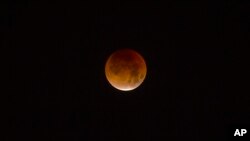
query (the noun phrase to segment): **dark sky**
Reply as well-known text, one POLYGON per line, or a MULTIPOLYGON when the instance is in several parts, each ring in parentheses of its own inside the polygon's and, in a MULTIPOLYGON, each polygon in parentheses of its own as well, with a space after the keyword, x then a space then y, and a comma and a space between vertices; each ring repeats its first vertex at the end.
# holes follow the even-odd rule
POLYGON ((239 50, 248 46, 249 33, 249 2, 225 2, 170 1, 163 3, 149 1, 139 2, 105 2, 59 1, 47 2, 43 1, 29 2, 10 2, 3 6, 3 20, 1 30, 4 34, 2 54, 6 72, 6 80, 4 86, 8 90, 6 94, 6 141, 16 140, 51 141, 57 140, 84 141, 148 141, 185 140, 212 140, 216 139, 227 140, 231 127, 249 123, 249 93, 243 90, 244 84, 240 84, 246 76, 242 74, 248 66, 242 66, 244 57, 239 50), (105 77, 104 70, 105 61, 111 53, 122 48, 131 48, 140 53, 146 60, 148 72, 144 83, 134 91, 124 92, 119 91, 110 86, 105 77))

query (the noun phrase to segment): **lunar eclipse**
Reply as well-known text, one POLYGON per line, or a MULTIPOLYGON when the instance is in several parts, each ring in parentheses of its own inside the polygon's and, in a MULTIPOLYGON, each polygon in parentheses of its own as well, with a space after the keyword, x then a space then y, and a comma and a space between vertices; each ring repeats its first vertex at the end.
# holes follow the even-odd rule
POLYGON ((147 70, 145 61, 141 55, 135 51, 131 49, 121 49, 117 51, 116 51, 112 54, 109 57, 106 63, 105 68, 105 74, 108 81, 113 87, 119 90, 124 91, 128 91, 133 90, 140 86, 144 80, 145 79, 147 70))

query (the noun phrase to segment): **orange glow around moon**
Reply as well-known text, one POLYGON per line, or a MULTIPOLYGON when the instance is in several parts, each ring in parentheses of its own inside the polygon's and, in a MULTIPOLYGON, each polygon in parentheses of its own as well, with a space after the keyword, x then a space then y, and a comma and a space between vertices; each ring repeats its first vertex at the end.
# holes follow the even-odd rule
POLYGON ((141 55, 135 51, 130 49, 124 49, 116 51, 112 54, 111 55, 108 59, 105 66, 105 71, 106 77, 110 84, 114 87, 119 90, 125 91, 129 91, 134 89, 141 85, 141 84, 144 80, 145 79, 147 70, 145 61, 141 55))

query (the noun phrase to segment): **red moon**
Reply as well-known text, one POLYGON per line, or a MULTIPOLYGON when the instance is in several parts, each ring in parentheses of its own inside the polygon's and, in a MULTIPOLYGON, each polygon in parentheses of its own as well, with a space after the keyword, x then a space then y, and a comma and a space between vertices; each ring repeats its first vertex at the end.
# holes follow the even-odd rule
POLYGON ((119 90, 124 91, 128 91, 133 90, 142 84, 146 76, 147 68, 146 69, 146 64, 143 58, 140 54, 135 51, 131 49, 121 49, 111 54, 106 63, 105 68, 105 74, 108 81, 113 87, 119 90))

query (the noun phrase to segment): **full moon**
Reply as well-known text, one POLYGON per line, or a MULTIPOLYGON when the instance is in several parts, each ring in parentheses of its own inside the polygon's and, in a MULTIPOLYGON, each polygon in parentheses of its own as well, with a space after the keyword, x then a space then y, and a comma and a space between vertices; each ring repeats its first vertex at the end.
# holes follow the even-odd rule
POLYGON ((121 49, 111 54, 106 63, 105 68, 105 74, 108 81, 113 87, 119 90, 124 91, 128 91, 133 90, 140 86, 144 80, 145 79, 147 70, 145 61, 141 55, 135 51, 131 49, 121 49))

